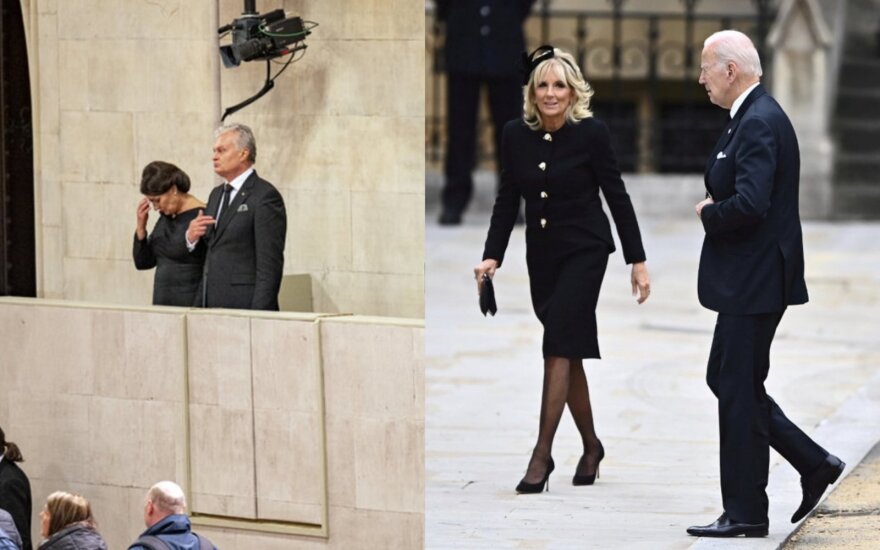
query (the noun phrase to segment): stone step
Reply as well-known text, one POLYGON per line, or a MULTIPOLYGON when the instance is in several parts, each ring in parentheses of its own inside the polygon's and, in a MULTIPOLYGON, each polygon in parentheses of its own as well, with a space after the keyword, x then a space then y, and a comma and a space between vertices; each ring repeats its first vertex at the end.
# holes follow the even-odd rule
POLYGON ((880 184, 874 183, 859 183, 841 184, 835 183, 833 194, 833 218, 850 220, 854 219, 873 220, 880 219, 880 184))
POLYGON ((840 125, 835 125, 835 139, 837 150, 845 153, 865 154, 874 153, 880 156, 880 120, 875 120, 872 125, 868 127, 862 126, 850 126, 841 128, 840 125))
POLYGON ((840 70, 839 83, 839 88, 856 89, 873 89, 880 86, 880 59, 870 58, 845 58, 842 62, 840 70))
POLYGON ((880 94, 872 90, 867 90, 863 92, 856 92, 849 88, 844 88, 839 91, 836 104, 835 113, 835 117, 871 119, 880 118, 880 94))
POLYGON ((851 181, 874 181, 880 173, 880 154, 860 153, 854 153, 843 151, 838 151, 834 163, 833 179, 836 184, 851 181))

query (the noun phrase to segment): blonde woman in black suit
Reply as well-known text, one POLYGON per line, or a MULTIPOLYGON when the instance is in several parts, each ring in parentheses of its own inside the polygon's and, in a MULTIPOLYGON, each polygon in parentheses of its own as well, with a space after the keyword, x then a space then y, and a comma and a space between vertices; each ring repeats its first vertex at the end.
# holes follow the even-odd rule
POLYGON ((520 493, 542 492, 555 466, 551 454, 553 439, 566 402, 581 435, 584 450, 572 480, 575 485, 592 485, 605 451, 595 431, 583 359, 599 358, 595 310, 609 255, 616 249, 599 195, 600 189, 613 215, 626 263, 632 264, 631 284, 640 304, 649 297, 650 283, 638 224, 619 172, 606 125, 593 117, 588 105, 592 92, 571 55, 551 46, 542 46, 525 59, 524 117, 507 123, 503 133, 501 181, 481 262, 474 270, 479 286, 485 273, 491 278, 502 263, 521 197, 526 201, 527 263, 534 311, 544 327, 544 376, 539 433, 525 476, 515 490, 520 493))

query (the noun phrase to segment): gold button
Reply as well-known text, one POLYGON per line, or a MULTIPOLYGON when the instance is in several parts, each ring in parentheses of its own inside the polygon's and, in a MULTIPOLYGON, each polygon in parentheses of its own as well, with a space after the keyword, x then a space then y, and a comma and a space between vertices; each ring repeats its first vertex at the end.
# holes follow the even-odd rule
POLYGON ((540 194, 540 196, 542 199, 546 199, 548 198, 548 194, 546 192, 542 191, 540 194))
POLYGON ((545 134, 543 137, 543 139, 549 142, 552 142, 552 137, 549 133, 545 133, 545 134))
POLYGON ((541 162, 538 166, 542 171, 546 170, 546 164, 545 162, 541 162))
POLYGON ((547 224, 547 220, 543 218, 541 218, 540 223, 542 228, 545 228, 547 224))

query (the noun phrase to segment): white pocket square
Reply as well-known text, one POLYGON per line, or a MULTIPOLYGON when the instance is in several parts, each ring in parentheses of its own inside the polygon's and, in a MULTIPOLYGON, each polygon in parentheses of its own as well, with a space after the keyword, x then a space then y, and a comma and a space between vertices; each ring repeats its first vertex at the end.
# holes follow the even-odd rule
POLYGON ((722 151, 717 154, 716 159, 722 159, 727 158, 727 155, 722 151))
POLYGON ((248 211, 248 209, 247 204, 243 204, 238 207, 237 212, 244 212, 248 211))

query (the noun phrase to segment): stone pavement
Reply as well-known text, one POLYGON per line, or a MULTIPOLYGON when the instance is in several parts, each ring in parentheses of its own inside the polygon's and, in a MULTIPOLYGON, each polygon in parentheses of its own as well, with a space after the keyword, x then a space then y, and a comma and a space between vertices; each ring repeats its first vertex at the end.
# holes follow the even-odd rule
MULTIPOLYGON (((479 314, 472 268, 480 258, 489 216, 483 209, 469 215, 464 226, 449 228, 435 226, 437 212, 429 202, 426 237, 426 547, 434 549, 489 548, 584 548, 661 549, 733 547, 778 548, 795 530, 788 518, 801 500, 796 472, 773 452, 770 480, 770 536, 765 539, 711 540, 690 538, 684 531, 689 524, 712 522, 720 512, 716 402, 703 381, 715 315, 698 305, 695 287, 702 231, 688 204, 672 217, 640 219, 654 288, 649 302, 639 307, 630 295, 629 270, 618 251, 611 257, 598 307, 599 335, 603 360, 586 362, 598 433, 607 451, 598 482, 590 487, 572 487, 570 480, 581 452, 577 430, 566 411, 552 451, 557 467, 550 479, 550 491, 537 495, 515 495, 514 488, 524 472, 537 432, 542 370, 540 325, 533 315, 529 299, 522 227, 514 230, 506 262, 495 278, 499 312, 494 319, 479 314)), ((877 312, 880 301, 880 224, 836 224, 811 222, 804 225, 810 304, 790 308, 778 329, 767 388, 791 419, 847 463, 849 473, 880 438, 880 344, 877 337, 877 312)))

